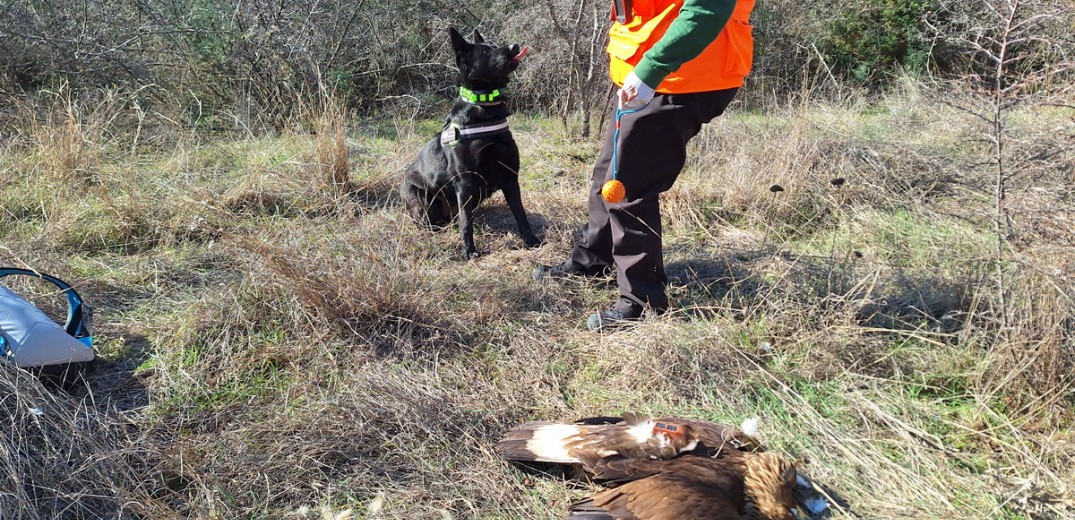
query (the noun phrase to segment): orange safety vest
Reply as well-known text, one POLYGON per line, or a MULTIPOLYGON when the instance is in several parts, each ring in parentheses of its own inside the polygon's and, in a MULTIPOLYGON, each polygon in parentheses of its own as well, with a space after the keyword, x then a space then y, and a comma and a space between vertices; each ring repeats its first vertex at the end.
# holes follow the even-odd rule
MULTIPOLYGON (((755 0, 738 0, 730 19, 717 38, 699 55, 668 75, 655 90, 661 93, 687 93, 713 91, 741 87, 751 68, 753 55, 752 27, 749 22, 749 16, 755 5, 755 0)), ((633 0, 631 10, 624 23, 615 22, 610 29, 607 50, 610 56, 610 76, 617 85, 622 85, 626 77, 640 61, 644 53, 661 39, 679 12, 685 0, 633 0)))

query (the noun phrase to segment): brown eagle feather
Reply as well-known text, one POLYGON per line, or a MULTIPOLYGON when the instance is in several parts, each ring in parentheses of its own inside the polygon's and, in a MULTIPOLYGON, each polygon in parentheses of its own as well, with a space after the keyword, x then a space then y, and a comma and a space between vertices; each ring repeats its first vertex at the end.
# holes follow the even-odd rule
POLYGON ((796 477, 795 465, 778 454, 763 452, 758 442, 738 428, 700 420, 677 418, 651 419, 635 416, 620 418, 592 418, 569 424, 546 422, 526 423, 508 431, 497 445, 498 452, 507 460, 577 466, 591 479, 609 487, 571 505, 571 520, 668 520, 690 518, 700 520, 795 520, 798 508, 791 491, 796 477))

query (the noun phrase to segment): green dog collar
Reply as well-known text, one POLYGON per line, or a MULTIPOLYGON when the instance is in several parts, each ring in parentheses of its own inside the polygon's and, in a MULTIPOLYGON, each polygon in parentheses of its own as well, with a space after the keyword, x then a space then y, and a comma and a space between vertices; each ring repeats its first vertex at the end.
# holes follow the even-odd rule
POLYGON ((493 104, 502 103, 503 101, 499 99, 502 95, 501 89, 495 89, 491 91, 480 91, 476 92, 460 85, 459 90, 459 94, 461 98, 470 103, 482 105, 483 104, 493 104))

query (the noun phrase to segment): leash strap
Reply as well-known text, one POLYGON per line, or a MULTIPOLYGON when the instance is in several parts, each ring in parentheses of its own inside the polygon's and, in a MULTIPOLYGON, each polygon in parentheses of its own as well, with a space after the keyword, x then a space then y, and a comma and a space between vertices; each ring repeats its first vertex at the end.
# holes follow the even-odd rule
POLYGON ((621 120, 622 116, 640 111, 643 107, 640 108, 628 110, 617 108, 615 122, 615 129, 612 155, 611 162, 612 160, 613 170, 612 179, 617 180, 619 167, 618 156, 618 151, 620 144, 620 138, 621 120))

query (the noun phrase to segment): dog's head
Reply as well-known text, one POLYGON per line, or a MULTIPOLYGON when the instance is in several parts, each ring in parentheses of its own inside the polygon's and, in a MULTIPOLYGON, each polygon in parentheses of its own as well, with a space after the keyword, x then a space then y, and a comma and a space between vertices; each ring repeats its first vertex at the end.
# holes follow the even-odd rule
POLYGON ((468 42, 455 28, 450 28, 449 32, 459 71, 458 78, 459 85, 474 89, 497 89, 506 86, 510 73, 516 69, 528 52, 528 48, 517 44, 498 46, 486 42, 476 28, 473 33, 472 42, 468 42))

